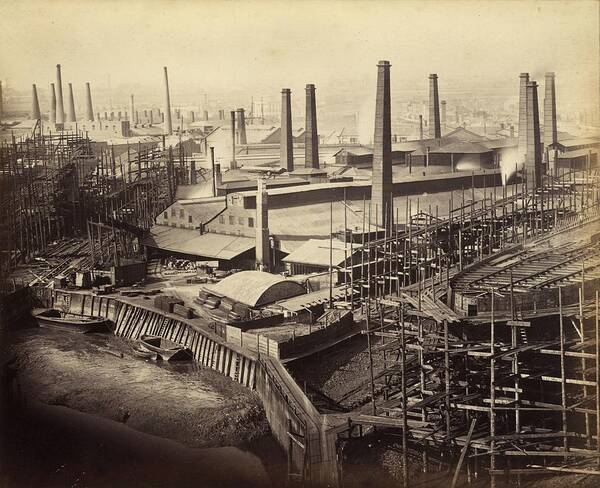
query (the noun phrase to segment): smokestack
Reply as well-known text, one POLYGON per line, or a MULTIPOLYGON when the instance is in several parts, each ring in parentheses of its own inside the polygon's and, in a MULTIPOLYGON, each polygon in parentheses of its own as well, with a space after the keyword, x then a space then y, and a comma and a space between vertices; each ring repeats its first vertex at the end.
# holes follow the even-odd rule
POLYGON ((315 88, 314 84, 307 84, 305 89, 306 91, 306 101, 305 154, 305 167, 319 169, 318 139, 317 126, 316 101, 315 96, 315 88))
POLYGON ((132 129, 135 123, 135 113, 134 96, 132 93, 130 96, 130 113, 129 111, 130 117, 129 119, 130 121, 132 129))
POLYGON ((39 103, 36 85, 32 83, 32 103, 31 118, 34 120, 41 120, 41 116, 39 103))
MULTIPOLYGON (((86 120, 89 121, 94 121, 94 115, 92 101, 90 83, 86 81, 86 120)), ((99 115, 98 118, 99 120, 99 115)))
POLYGON ((422 142, 424 137, 423 122, 423 117, 420 113, 419 118, 419 129, 420 139, 422 142))
POLYGON ((3 110, 3 100, 2 87, 2 83, 0 80, 0 121, 2 120, 3 110))
POLYGON ((236 130, 235 111, 230 111, 231 119, 231 125, 232 147, 232 159, 230 163, 230 169, 237 169, 237 163, 235 158, 236 154, 236 130))
POLYGON ((557 141, 557 123, 556 104, 555 81, 555 73, 551 72, 545 73, 545 87, 544 110, 544 139, 543 141, 545 149, 551 157, 549 157, 548 166, 550 168, 555 169, 555 150, 554 145, 557 141))
POLYGON ((533 175, 533 179, 536 189, 542 186, 542 167, 541 148, 538 105, 537 84, 535 81, 529 81, 526 86, 527 92, 526 96, 527 98, 526 129, 527 139, 525 164, 525 168, 528 174, 533 175))
POLYGON ((204 120, 207 121, 209 120, 209 115, 207 110, 204 110, 204 120))
POLYGON ((57 104, 55 87, 54 83, 51 83, 51 94, 50 115, 50 121, 52 124, 56 124, 56 120, 57 104))
POLYGON ((56 124, 63 124, 65 121, 65 117, 63 99, 62 83, 61 74, 61 65, 57 63, 56 68, 56 101, 57 99, 56 108, 56 124))
POLYGON ((280 141, 280 164, 287 169, 288 173, 294 171, 293 150, 292 125, 291 106, 291 90, 285 87, 282 91, 282 103, 280 141))
POLYGON ((69 96, 68 103, 68 108, 67 121, 70 122, 76 122, 75 106, 74 101, 74 97, 73 92, 72 83, 68 83, 69 96))
POLYGON ((429 74, 429 81, 429 137, 437 139, 441 137, 440 116, 438 86, 438 79, 437 74, 429 74))
POLYGON ((149 122, 151 126, 153 123, 153 110, 150 110, 149 113, 149 122))
POLYGON ((529 81, 529 73, 520 73, 519 96, 519 108, 518 131, 518 152, 520 160, 520 164, 525 158, 527 150, 527 84, 529 81))
POLYGON ((164 74, 165 96, 165 121, 166 125, 165 130, 168 135, 172 135, 173 131, 172 127, 171 108, 171 103, 170 98, 168 76, 167 68, 165 65, 164 70, 164 74))
POLYGON ((268 209, 268 194, 266 188, 266 184, 264 179, 259 176, 258 181, 256 199, 256 234, 255 238, 256 246, 255 250, 256 256, 256 262, 257 268, 267 271, 271 268, 271 252, 269 238, 268 209))
POLYGON ((371 203, 372 211, 376 211, 376 219, 387 229, 391 229, 392 201, 392 167, 391 144, 391 110, 390 87, 390 61, 379 61, 378 66, 376 97, 375 124, 373 157, 371 203))
POLYGON ((217 183, 221 183, 221 164, 215 164, 215 148, 212 146, 210 146, 210 163, 212 168, 213 182, 213 197, 217 197, 217 183))
POLYGON ((195 114, 193 110, 189 112, 191 123, 194 123, 195 121, 195 114))
POLYGON ((247 143, 246 129, 245 120, 245 114, 243 108, 237 109, 238 117, 238 125, 239 143, 242 145, 246 145, 247 143))
POLYGON ((197 183, 197 178, 195 161, 191 159, 190 164, 190 184, 192 184, 193 185, 197 183))
POLYGON ((446 102, 447 101, 443 100, 441 102, 441 129, 445 131, 446 129, 446 102))

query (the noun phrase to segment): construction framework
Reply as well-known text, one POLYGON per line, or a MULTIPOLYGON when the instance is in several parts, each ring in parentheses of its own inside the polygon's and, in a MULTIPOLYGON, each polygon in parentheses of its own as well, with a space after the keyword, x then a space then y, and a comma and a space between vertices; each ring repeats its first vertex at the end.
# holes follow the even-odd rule
POLYGON ((598 232, 600 195, 598 171, 545 175, 542 187, 529 187, 526 177, 485 190, 484 198, 476 203, 473 188, 468 202, 468 190, 450 194, 447 215, 440 216, 437 209, 423 211, 408 198, 404 209, 406 226, 399 225, 399 209, 395 209, 395 224, 382 237, 364 228, 365 242, 353 249, 344 269, 348 293, 364 326, 369 356, 369 376, 363 387, 370 390, 370 402, 352 415, 353 425, 402 430, 404 485, 408 486, 408 446, 416 447, 423 455, 423 469, 427 471, 432 456, 458 460, 452 483, 456 484, 463 465, 469 480, 483 470, 489 473, 493 487, 497 476, 561 472, 600 475, 600 429, 598 291, 600 279, 600 242, 591 234, 598 232), (583 243, 570 243, 568 236, 577 230, 592 236, 583 243), (553 238, 561 242, 557 249, 546 246, 553 238))

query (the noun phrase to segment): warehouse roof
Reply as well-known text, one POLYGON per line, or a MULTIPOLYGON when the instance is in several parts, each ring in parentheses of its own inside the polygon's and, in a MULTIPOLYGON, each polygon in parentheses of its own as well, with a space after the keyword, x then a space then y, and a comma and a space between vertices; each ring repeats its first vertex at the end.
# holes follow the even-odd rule
POLYGON ((155 248, 186 254, 225 260, 230 260, 251 249, 255 246, 255 239, 248 237, 211 233, 201 234, 196 230, 157 225, 150 229, 150 234, 143 242, 144 245, 155 248))
POLYGON ((456 141, 445 145, 441 147, 433 148, 429 151, 432 153, 440 153, 449 154, 453 153, 458 154, 479 154, 483 153, 492 152, 492 149, 487 147, 482 144, 475 142, 460 141, 456 141))
MULTIPOLYGON (((329 239, 310 239, 282 260, 285 262, 310 265, 315 266, 328 267, 330 262, 330 243, 329 239)), ((350 256, 350 246, 345 246, 344 242, 334 238, 331 242, 332 266, 339 266, 345 259, 347 255, 350 256)))
POLYGON ((260 271, 241 271, 226 278, 214 285, 208 285, 205 287, 209 292, 252 307, 258 307, 306 293, 304 287, 295 281, 288 280, 281 276, 260 271))

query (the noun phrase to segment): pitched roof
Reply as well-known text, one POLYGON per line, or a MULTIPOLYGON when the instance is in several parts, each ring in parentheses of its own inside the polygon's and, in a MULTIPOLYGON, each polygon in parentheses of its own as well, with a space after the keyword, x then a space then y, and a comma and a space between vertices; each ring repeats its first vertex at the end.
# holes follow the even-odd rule
POLYGON ((457 142, 452 142, 443 146, 435 148, 435 147, 430 149, 430 153, 447 154, 455 153, 464 154, 479 154, 483 153, 492 152, 492 149, 487 147, 482 144, 475 142, 459 141, 455 141, 457 142))
POLYGON ((483 141, 487 140, 487 137, 481 135, 467 129, 463 127, 458 127, 450 132, 444 135, 444 138, 448 137, 465 141, 473 142, 476 141, 483 141))
POLYGON ((185 254, 226 260, 230 260, 251 249, 255 246, 255 239, 241 236, 212 233, 200 234, 197 230, 170 227, 166 226, 156 225, 150 229, 150 235, 144 239, 143 244, 151 247, 185 254))
MULTIPOLYGON (((330 260, 330 243, 329 239, 310 239, 283 259, 284 262, 295 263, 315 266, 328 267, 330 260)), ((331 248, 332 262, 333 266, 339 266, 350 253, 350 245, 345 246, 343 242, 335 238, 331 243, 331 248)))

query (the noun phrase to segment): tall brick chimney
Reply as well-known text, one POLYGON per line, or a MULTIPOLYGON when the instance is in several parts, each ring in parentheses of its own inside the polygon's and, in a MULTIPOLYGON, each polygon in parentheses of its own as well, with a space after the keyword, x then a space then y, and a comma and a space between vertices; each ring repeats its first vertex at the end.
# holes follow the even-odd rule
POLYGON ((437 139, 441 137, 440 116, 438 85, 438 79, 437 74, 429 74, 429 124, 428 122, 429 129, 429 137, 437 139))
POLYGON ((421 141, 422 141, 424 137, 423 122, 423 117, 420 113, 419 118, 419 137, 421 141))
POLYGON ((241 145, 246 145, 247 143, 246 127, 245 118, 245 110, 242 108, 238 108, 237 111, 238 133, 239 143, 241 145))
POLYGON ((314 84, 306 84, 306 104, 305 137, 305 167, 319 169, 318 137, 317 124, 316 103, 315 92, 315 88, 314 84))
POLYGON ((259 176, 258 181, 256 197, 256 231, 255 242, 256 264, 257 268, 267 271, 271 268, 271 253, 269 237, 268 208, 268 195, 265 180, 259 176))
POLYGON ((442 131, 445 131, 447 127, 446 125, 447 123, 446 104, 446 100, 442 100, 441 103, 441 127, 442 131))
POLYGON ((390 85, 390 61, 379 61, 378 66, 376 97, 375 120, 372 177, 371 210, 376 213, 377 222, 387 228, 391 229, 392 217, 392 167, 391 144, 391 108, 390 85))
POLYGON ((70 122, 76 122, 76 119, 75 108, 73 90, 72 83, 68 83, 68 92, 69 90, 68 106, 67 121, 70 122))
POLYGON ((55 84, 51 82, 50 87, 51 87, 50 91, 51 95, 50 111, 49 120, 50 118, 50 123, 55 124, 56 124, 56 108, 57 104, 56 97, 55 84))
POLYGON ((195 161, 191 159, 190 164, 190 184, 195 185, 193 184, 197 184, 197 177, 195 161))
MULTIPOLYGON (((91 92, 90 83, 86 81, 86 120, 89 121, 94 121, 94 114, 93 109, 91 92)), ((98 118, 99 120, 99 115, 98 118)))
POLYGON ((56 124, 63 124, 65 121, 65 116, 63 100, 62 82, 61 73, 61 65, 57 63, 56 68, 56 124))
POLYGON ((287 169, 288 173, 294 171, 293 150, 292 125, 291 104, 291 90, 285 87, 282 91, 281 126, 280 135, 280 164, 287 169))
POLYGON ((34 120, 41 120, 41 116, 39 103, 36 85, 32 83, 32 103, 31 118, 34 120))
POLYGON ((237 169, 236 152, 236 114, 235 110, 230 112, 231 118, 231 128, 232 150, 232 158, 230 164, 230 169, 237 169))
POLYGON ((130 106, 129 115, 130 127, 133 128, 135 124, 135 111, 134 96, 132 93, 130 96, 130 106))
POLYGON ((168 77, 167 66, 163 67, 164 73, 165 98, 165 115, 164 119, 165 125, 164 130, 168 135, 172 135, 173 131, 172 124, 171 103, 170 99, 170 95, 168 77))
POLYGON ((527 84, 529 81, 529 73, 520 73, 519 96, 519 107, 518 130, 518 152, 520 159, 519 164, 524 161, 527 150, 527 84))
POLYGON ((548 155, 548 168, 556 170, 556 151, 553 145, 557 143, 557 121, 556 104, 555 81, 555 73, 548 71, 545 75, 545 87, 544 110, 544 136, 543 140, 544 148, 544 153, 548 155))
POLYGON ((526 131, 526 142, 525 169, 530 179, 537 189, 542 186, 542 161, 538 104, 537 85, 536 81, 528 81, 526 87, 527 92, 526 131))

